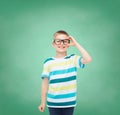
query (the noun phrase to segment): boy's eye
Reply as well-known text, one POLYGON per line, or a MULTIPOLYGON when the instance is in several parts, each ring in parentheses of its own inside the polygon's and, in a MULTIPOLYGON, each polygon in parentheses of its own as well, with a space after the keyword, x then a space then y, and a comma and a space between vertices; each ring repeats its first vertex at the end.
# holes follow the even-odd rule
POLYGON ((56 43, 60 43, 62 41, 60 40, 55 40, 56 43))
POLYGON ((70 43, 70 40, 64 40, 64 43, 70 43))

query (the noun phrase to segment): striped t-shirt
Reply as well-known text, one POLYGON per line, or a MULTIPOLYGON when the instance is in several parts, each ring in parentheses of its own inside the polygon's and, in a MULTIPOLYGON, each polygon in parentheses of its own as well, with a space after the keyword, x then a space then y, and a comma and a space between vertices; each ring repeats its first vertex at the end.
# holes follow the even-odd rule
POLYGON ((45 60, 42 74, 42 78, 43 78, 47 77, 49 80, 49 86, 47 96, 47 106, 50 107, 58 108, 73 107, 76 105, 76 82, 77 68, 83 68, 84 66, 85 65, 81 63, 81 57, 74 54, 67 56, 63 58, 49 58, 45 60))

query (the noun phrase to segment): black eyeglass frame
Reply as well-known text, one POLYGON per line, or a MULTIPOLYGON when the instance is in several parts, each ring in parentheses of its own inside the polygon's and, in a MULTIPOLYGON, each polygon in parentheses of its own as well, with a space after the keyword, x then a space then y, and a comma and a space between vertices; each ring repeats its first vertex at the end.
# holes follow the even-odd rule
POLYGON ((69 39, 59 40, 61 39, 54 39, 54 41, 53 41, 56 45, 60 45, 61 43, 62 41, 64 45, 70 44, 70 40, 69 39), (58 42, 56 41, 58 40, 58 42))

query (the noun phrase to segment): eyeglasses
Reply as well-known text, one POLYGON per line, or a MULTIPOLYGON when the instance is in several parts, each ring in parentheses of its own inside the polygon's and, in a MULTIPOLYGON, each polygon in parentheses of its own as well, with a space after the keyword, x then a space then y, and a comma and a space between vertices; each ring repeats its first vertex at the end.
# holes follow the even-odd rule
POLYGON ((57 45, 60 45, 62 41, 64 45, 66 45, 70 43, 70 40, 68 39, 61 40, 59 39, 54 39, 54 43, 57 45))

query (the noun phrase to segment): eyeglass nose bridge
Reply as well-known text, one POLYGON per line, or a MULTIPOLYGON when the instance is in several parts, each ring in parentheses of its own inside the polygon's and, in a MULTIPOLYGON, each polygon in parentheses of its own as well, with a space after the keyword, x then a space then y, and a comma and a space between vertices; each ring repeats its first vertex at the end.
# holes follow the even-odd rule
POLYGON ((63 43, 63 45, 65 41, 64 40, 60 40, 60 44, 63 43))

